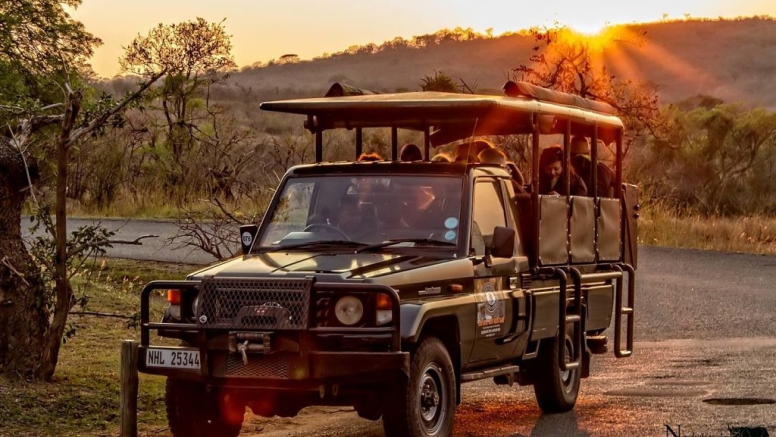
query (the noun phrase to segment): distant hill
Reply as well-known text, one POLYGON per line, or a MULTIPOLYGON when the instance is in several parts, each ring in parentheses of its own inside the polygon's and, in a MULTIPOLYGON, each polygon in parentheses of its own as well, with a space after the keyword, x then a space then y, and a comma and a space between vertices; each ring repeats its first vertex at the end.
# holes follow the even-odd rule
MULTIPOLYGON (((730 102, 741 102, 776 110, 776 20, 769 18, 748 18, 732 20, 697 20, 622 26, 633 31, 646 30, 646 45, 642 48, 624 45, 620 51, 628 56, 607 56, 610 71, 621 78, 643 79, 657 86, 663 103, 675 102, 700 94, 708 95, 730 102)), ((262 96, 281 95, 316 95, 323 92, 332 82, 339 81, 365 88, 392 91, 403 89, 418 90, 422 77, 441 71, 455 79, 461 79, 481 93, 497 93, 507 78, 510 69, 527 62, 535 44, 532 38, 524 35, 510 35, 498 37, 446 42, 421 48, 393 48, 370 54, 344 54, 317 60, 247 69, 232 75, 230 82, 262 91, 262 96)))

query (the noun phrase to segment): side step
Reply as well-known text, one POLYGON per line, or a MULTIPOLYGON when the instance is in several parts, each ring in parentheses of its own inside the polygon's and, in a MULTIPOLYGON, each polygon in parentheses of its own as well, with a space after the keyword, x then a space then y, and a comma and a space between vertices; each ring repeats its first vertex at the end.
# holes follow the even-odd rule
POLYGON ((504 375, 512 375, 515 373, 519 372, 519 366, 507 366, 498 368, 490 369, 480 371, 468 372, 461 375, 461 382, 467 382, 479 380, 504 375))
POLYGON ((604 335, 598 335, 596 336, 587 336, 586 341, 588 348, 591 354, 604 354, 608 352, 608 338, 604 335))

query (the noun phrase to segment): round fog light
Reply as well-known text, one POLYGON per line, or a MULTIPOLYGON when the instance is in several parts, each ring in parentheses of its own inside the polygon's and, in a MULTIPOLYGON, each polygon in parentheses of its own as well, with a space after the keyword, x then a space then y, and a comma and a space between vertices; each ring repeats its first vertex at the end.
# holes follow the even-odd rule
POLYGON ((363 305, 360 300, 352 296, 345 296, 338 300, 335 306, 335 314, 338 321, 344 325, 349 326, 356 324, 362 319, 363 313, 363 305))

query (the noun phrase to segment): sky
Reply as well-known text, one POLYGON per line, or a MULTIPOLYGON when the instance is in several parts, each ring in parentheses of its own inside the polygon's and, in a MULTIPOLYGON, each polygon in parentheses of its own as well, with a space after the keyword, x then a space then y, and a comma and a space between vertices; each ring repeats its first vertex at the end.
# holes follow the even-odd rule
POLYGON ((124 47, 140 34, 144 35, 159 23, 171 24, 194 20, 198 16, 215 23, 225 20, 223 24, 232 41, 235 62, 240 67, 279 58, 285 54, 298 54, 302 60, 341 51, 353 45, 384 42, 399 36, 404 38, 431 33, 444 28, 470 28, 482 33, 491 28, 494 35, 539 26, 550 26, 556 22, 570 26, 581 32, 594 33, 606 25, 658 21, 665 19, 735 17, 758 15, 776 16, 776 0, 658 0, 640 1, 618 0, 539 0, 530 2, 523 0, 139 0, 127 1, 105 0, 83 0, 82 5, 70 14, 91 32, 105 43, 95 51, 91 64, 99 76, 110 77, 120 73, 118 62, 124 47))

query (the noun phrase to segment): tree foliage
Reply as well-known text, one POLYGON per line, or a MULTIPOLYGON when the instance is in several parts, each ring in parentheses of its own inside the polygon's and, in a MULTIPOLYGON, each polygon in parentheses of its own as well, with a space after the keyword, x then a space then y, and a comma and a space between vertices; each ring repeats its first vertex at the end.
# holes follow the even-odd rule
POLYGON ((66 78, 71 80, 81 75, 89 75, 91 71, 87 61, 101 41, 85 30, 83 24, 72 19, 64 9, 63 4, 75 8, 80 5, 81 0, 4 0, 0 5, 0 74, 0 102, 16 105, 36 100, 45 105, 58 101, 61 97, 61 89, 55 85, 66 78))
POLYGON ((534 29, 530 32, 537 43, 528 64, 522 64, 511 71, 514 79, 527 81, 543 87, 607 103, 615 107, 628 128, 629 140, 633 140, 637 134, 646 130, 655 132, 659 119, 658 92, 641 81, 632 79, 619 79, 608 71, 603 59, 602 50, 613 45, 624 44, 643 44, 640 34, 620 34, 615 26, 599 36, 585 37, 566 27, 555 27, 547 29, 534 29))
POLYGON ((199 17, 194 21, 168 25, 160 24, 149 32, 147 36, 139 36, 126 47, 124 56, 120 60, 120 65, 125 71, 147 77, 157 71, 166 70, 172 76, 182 76, 189 79, 209 74, 222 72, 235 66, 231 52, 232 44, 222 23, 211 23, 199 17))
MULTIPOLYGON (((658 136, 652 138, 641 159, 634 166, 636 175, 654 197, 682 211, 690 210, 705 214, 740 214, 773 213, 776 209, 773 193, 776 186, 776 114, 760 108, 748 109, 738 104, 721 103, 711 106, 699 106, 688 111, 682 103, 664 108, 662 115, 664 119, 658 136)), ((707 98, 699 102, 710 102, 707 98)))

